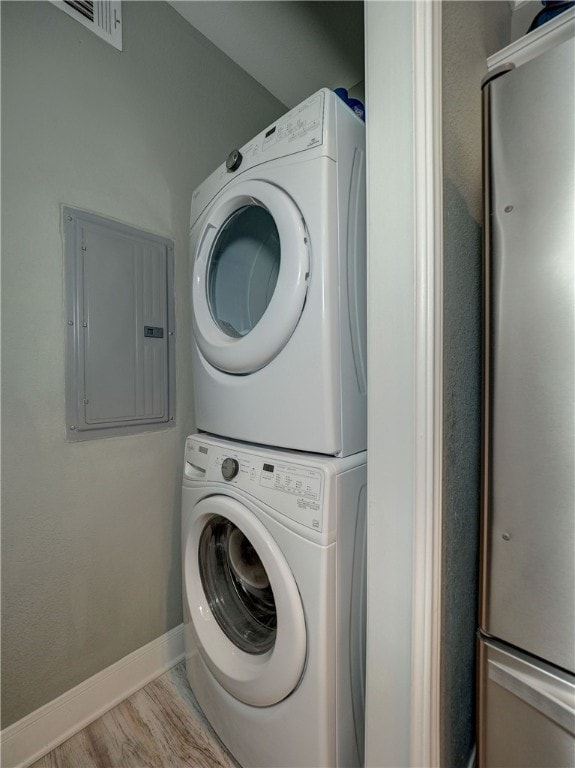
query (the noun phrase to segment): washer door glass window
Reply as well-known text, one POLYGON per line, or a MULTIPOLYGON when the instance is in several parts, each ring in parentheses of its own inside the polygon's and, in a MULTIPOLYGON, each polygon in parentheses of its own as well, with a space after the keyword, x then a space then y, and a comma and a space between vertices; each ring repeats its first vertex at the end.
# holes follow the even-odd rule
POLYGON ((288 342, 296 328, 304 308, 310 271, 308 234, 301 213, 291 198, 275 185, 257 180, 239 181, 216 197, 203 218, 193 228, 191 238, 191 249, 193 257, 192 302, 194 338, 201 353, 209 364, 224 372, 232 374, 247 374, 257 371, 272 361, 288 342))
POLYGON ((266 570, 251 542, 235 524, 220 516, 214 516, 206 525, 201 535, 198 555, 201 580, 210 607, 221 629, 234 644, 247 653, 262 654, 272 649, 276 639, 277 617, 274 596, 266 570))
MULTIPOLYGON (((194 505, 192 514, 183 516, 184 563, 184 594, 190 620, 187 626, 192 633, 195 645, 211 674, 228 693, 246 704, 263 707, 275 704, 287 697, 297 686, 304 669, 307 649, 305 618, 299 590, 291 569, 278 545, 264 524, 253 511, 237 500, 224 495, 214 495, 203 498, 194 505)), ((184 502, 187 489, 183 488, 184 502)))
POLYGON ((243 337, 255 327, 268 307, 276 286, 280 265, 280 239, 274 219, 265 208, 255 205, 248 205, 233 213, 224 224, 213 245, 208 268, 207 285, 208 300, 212 317, 222 331, 232 338, 243 337))

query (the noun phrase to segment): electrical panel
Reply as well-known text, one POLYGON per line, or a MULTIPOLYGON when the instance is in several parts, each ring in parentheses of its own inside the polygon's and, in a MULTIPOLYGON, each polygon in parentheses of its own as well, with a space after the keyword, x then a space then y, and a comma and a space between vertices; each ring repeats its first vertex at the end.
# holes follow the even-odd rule
POLYGON ((78 440, 123 435, 166 427, 174 420, 175 380, 175 340, 173 286, 173 243, 168 239, 86 212, 64 206, 65 268, 67 340, 66 403, 66 433, 69 440, 78 440))

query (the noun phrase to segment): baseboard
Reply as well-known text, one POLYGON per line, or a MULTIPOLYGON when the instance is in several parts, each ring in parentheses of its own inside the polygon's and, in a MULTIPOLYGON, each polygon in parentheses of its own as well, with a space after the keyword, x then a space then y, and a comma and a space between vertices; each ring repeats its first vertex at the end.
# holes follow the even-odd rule
POLYGON ((182 660, 184 653, 183 625, 179 625, 162 636, 137 650, 3 730, 0 734, 1 758, 1 768, 26 768, 30 765, 145 685, 182 660))

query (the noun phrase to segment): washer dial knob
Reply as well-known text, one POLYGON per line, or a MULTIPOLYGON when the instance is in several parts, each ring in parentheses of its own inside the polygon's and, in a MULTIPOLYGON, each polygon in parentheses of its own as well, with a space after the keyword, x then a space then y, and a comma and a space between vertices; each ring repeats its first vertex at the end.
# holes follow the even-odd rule
POLYGON ((229 481, 233 479, 238 474, 239 470, 239 463, 235 458, 227 457, 223 462, 221 468, 222 475, 225 480, 229 481))

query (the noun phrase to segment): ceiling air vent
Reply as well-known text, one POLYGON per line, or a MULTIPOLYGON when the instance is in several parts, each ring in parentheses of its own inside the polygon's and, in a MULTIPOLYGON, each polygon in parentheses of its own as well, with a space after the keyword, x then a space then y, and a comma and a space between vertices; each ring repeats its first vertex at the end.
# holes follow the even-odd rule
POLYGON ((71 16, 118 49, 122 49, 121 1, 117 0, 51 0, 54 5, 71 16))

